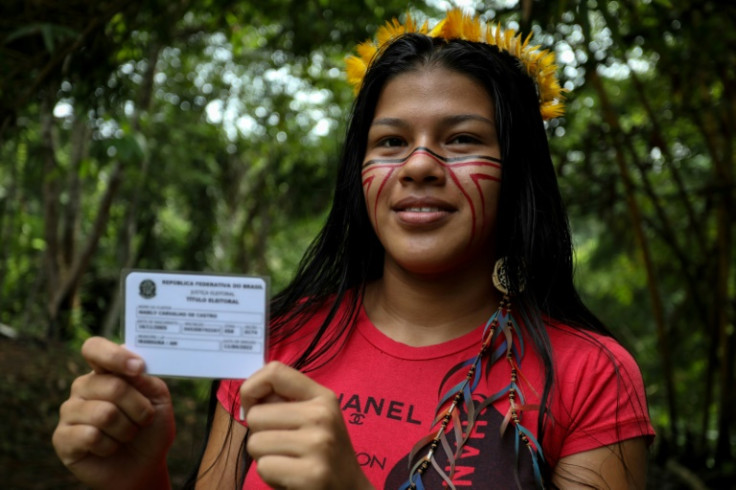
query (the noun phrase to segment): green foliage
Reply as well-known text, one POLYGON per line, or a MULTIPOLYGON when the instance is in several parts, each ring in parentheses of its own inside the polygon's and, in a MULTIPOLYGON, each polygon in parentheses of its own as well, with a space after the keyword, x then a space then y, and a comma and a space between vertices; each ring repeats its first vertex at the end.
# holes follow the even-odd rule
POLYGON ((734 120, 736 93, 722 89, 736 82, 733 66, 736 37, 728 27, 736 17, 736 8, 709 2, 597 2, 581 2, 554 17, 556 52, 565 60, 564 85, 574 90, 568 94, 568 113, 564 119, 550 125, 552 151, 556 157, 563 196, 567 199, 577 243, 578 282, 584 297, 638 358, 647 382, 652 412, 663 446, 687 447, 692 453, 686 464, 710 466, 729 458, 735 406, 731 388, 735 364, 733 338, 736 256, 734 252, 734 176, 733 135, 726 122, 734 120))
POLYGON ((273 285, 281 288, 316 230, 330 198, 344 115, 352 97, 341 76, 342 57, 354 42, 368 36, 372 27, 405 7, 402 3, 321 5, 305 1, 298 9, 290 2, 273 2, 266 7, 224 0, 203 0, 179 3, 151 2, 94 5, 79 1, 44 9, 8 10, 0 45, 0 60, 21 56, 27 61, 3 72, 0 137, 3 160, 14 164, 0 169, 0 235, 3 245, 0 249, 0 322, 25 325, 25 333, 75 336, 73 329, 110 334, 114 332, 116 284, 122 267, 226 271, 276 275, 273 285), (78 257, 89 257, 89 265, 78 281, 68 284, 78 257), (52 125, 48 132, 38 123, 46 118, 52 125))

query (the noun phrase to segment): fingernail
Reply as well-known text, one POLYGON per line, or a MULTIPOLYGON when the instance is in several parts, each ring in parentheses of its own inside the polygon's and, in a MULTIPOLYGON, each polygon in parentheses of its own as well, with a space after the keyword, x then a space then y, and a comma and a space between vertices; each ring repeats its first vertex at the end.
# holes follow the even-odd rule
POLYGON ((132 375, 136 375, 142 372, 144 365, 143 361, 139 359, 129 359, 126 363, 126 369, 127 373, 132 375))
POLYGON ((154 410, 150 410, 145 412, 142 418, 141 423, 143 426, 150 424, 153 420, 155 416, 155 412, 154 410))
POLYGON ((244 421, 245 419, 245 411, 242 405, 240 406, 239 415, 239 419, 240 421, 244 421))

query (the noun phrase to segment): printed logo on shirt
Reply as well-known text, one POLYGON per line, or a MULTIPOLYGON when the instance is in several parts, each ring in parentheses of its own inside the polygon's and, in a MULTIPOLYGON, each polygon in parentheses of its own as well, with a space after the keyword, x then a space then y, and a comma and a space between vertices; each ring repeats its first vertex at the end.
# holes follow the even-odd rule
POLYGON ((376 416, 412 424, 421 425, 421 422, 415 417, 415 405, 400 401, 368 396, 363 396, 356 394, 347 395, 341 392, 338 396, 338 401, 348 423, 355 425, 363 425, 369 417, 376 416))
POLYGON ((378 455, 367 452, 358 452, 356 455, 358 462, 361 467, 378 468, 382 470, 386 470, 387 457, 378 455))

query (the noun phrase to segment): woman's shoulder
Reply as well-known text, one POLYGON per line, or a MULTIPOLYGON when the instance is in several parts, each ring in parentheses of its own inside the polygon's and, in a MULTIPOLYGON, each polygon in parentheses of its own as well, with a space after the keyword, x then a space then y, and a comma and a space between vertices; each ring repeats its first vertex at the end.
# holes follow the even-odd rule
POLYGON ((624 346, 611 336, 575 327, 558 322, 547 322, 547 329, 551 346, 552 368, 557 389, 561 399, 571 413, 575 412, 575 407, 593 412, 606 409, 607 403, 618 407, 621 403, 630 404, 639 417, 646 418, 646 400, 644 383, 640 369, 633 356, 624 346), (594 405, 599 408, 593 410, 594 405))
POLYGON ((588 369, 596 367, 603 368, 608 367, 612 368, 621 367, 627 370, 633 369, 638 372, 638 367, 632 354, 617 340, 609 335, 578 327, 554 320, 547 320, 546 329, 550 342, 553 359, 557 367, 565 367, 569 368, 573 365, 579 365, 583 368, 588 369))
POLYGON ((552 424, 552 431, 559 440, 560 454, 556 457, 561 457, 633 437, 646 436, 650 440, 654 433, 649 418, 644 384, 641 372, 633 356, 617 340, 610 336, 557 322, 547 322, 547 330, 550 342, 554 380, 554 388, 551 402, 555 420, 552 424))

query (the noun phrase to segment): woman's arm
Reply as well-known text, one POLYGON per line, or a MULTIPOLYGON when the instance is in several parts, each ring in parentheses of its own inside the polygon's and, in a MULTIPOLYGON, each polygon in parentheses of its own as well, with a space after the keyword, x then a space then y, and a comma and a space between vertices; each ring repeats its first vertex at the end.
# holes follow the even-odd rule
POLYGON ((199 469, 196 489, 234 488, 238 474, 243 469, 239 467, 242 460, 240 453, 243 441, 247 433, 247 428, 233 420, 230 415, 221 405, 217 403, 207 444, 199 469))
POLYGON ((646 488, 646 479, 648 455, 646 440, 642 437, 638 437, 615 444, 567 456, 561 459, 555 467, 553 473, 553 482, 558 488, 569 489, 640 489, 646 488))

